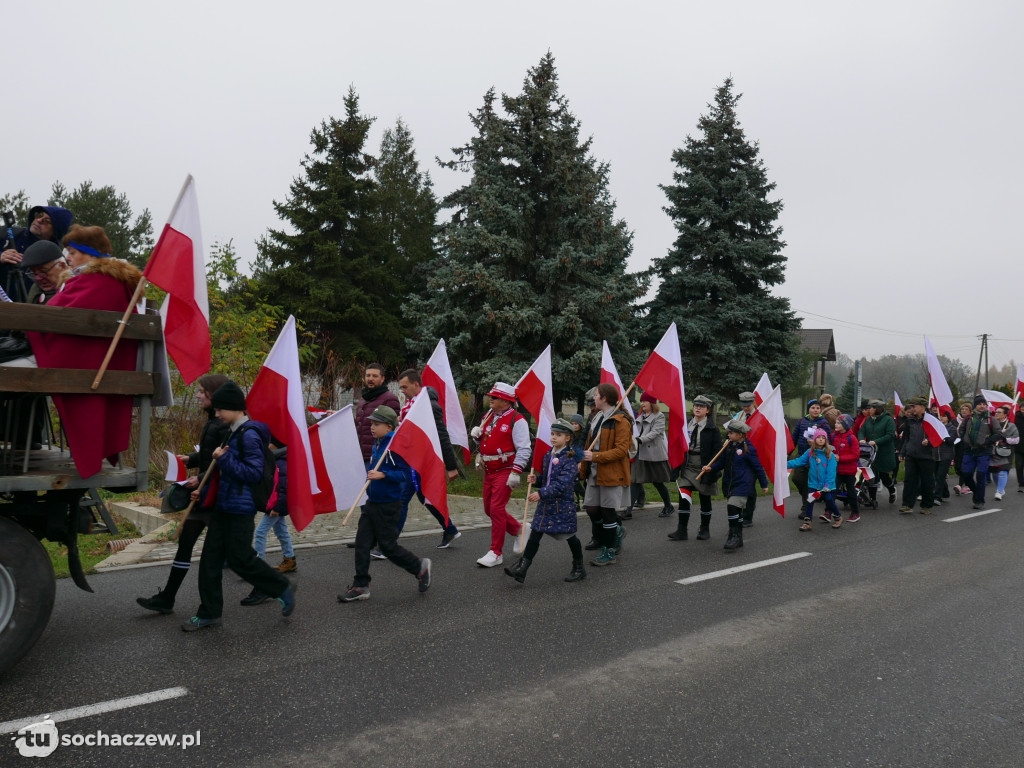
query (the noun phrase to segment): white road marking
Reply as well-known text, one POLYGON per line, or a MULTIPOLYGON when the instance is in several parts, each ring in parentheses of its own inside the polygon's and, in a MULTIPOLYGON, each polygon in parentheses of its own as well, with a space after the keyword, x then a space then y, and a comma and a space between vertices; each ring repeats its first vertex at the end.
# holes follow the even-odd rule
POLYGON ((0 723, 0 734, 14 733, 27 726, 41 721, 48 716, 58 723, 64 721, 71 720, 144 705, 180 697, 187 695, 188 689, 181 687, 175 687, 152 692, 64 710, 56 712, 42 714, 32 717, 0 723))
POLYGON ((980 511, 955 517, 943 519, 943 522, 955 522, 979 516, 1001 511, 1001 508, 994 508, 986 510, 980 511))
POLYGON ((813 553, 807 552, 800 552, 781 557, 760 561, 722 570, 677 580, 676 583, 686 585, 734 574, 750 570, 773 565, 809 556, 813 553))

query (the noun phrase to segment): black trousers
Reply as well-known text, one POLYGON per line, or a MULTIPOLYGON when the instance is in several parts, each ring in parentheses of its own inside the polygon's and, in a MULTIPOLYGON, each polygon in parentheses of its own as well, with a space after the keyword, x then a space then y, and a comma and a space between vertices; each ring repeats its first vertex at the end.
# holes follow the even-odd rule
POLYGON ((845 489, 847 500, 852 513, 859 513, 859 508, 856 484, 856 475, 837 475, 837 489, 841 487, 845 489))
POLYGON ((254 515, 227 514, 216 509, 211 517, 200 561, 199 574, 199 589, 201 604, 196 616, 203 619, 215 619, 221 617, 223 609, 222 577, 225 560, 230 568, 262 593, 276 598, 281 596, 291 585, 287 578, 259 558, 252 546, 254 527, 254 515))
POLYGON ((355 541, 355 564, 356 574, 352 585, 361 588, 367 587, 372 579, 369 574, 370 558, 370 551, 375 542, 385 556, 392 562, 418 578, 421 567, 421 559, 397 543, 399 523, 402 505, 400 501, 382 503, 368 502, 362 506, 355 541))
POLYGON ((906 457, 904 461, 904 473, 903 506, 913 508, 919 494, 921 498, 921 505, 924 510, 932 508, 934 501, 935 477, 935 460, 928 458, 916 458, 906 457))

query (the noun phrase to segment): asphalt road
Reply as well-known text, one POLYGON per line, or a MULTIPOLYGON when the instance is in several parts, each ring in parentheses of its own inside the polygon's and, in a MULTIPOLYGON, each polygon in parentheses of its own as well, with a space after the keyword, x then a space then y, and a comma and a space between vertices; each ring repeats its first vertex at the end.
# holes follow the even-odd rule
MULTIPOLYGON (((675 521, 657 519, 655 510, 637 514, 617 565, 590 569, 584 583, 565 584, 571 560, 565 543, 546 538, 525 585, 473 563, 487 548, 486 532, 468 532, 449 551, 434 551, 435 537, 408 539, 409 548, 434 560, 434 586, 421 597, 411 576, 387 563, 374 564, 371 600, 342 606, 334 598, 352 578, 352 550, 341 547, 301 554, 299 604, 293 617, 282 620, 276 603, 248 609, 237 605, 249 586, 227 575, 225 621, 221 628, 186 634, 178 628, 196 605, 194 573, 186 581, 175 616, 147 615, 133 601, 164 582, 164 568, 128 570, 90 578, 97 594, 81 593, 67 580, 60 582, 56 610, 39 646, 0 682, 0 723, 181 686, 186 692, 177 698, 56 723, 61 733, 201 734, 201 744, 186 751, 166 746, 112 747, 61 746, 42 764, 86 766, 268 765, 519 766, 1020 766, 1024 761, 1024 664, 1019 660, 1024 622, 1024 497, 1012 482, 1006 499, 985 506, 999 511, 951 523, 943 520, 972 512, 969 500, 955 500, 929 516, 900 516, 888 505, 837 531, 819 522, 812 533, 799 533, 795 519, 781 520, 763 500, 740 553, 725 554, 724 505, 716 509, 711 542, 666 540, 675 521), (677 580, 805 551, 810 556, 686 585, 677 580)), ((10 736, 0 736, 0 767, 23 762, 10 736)))

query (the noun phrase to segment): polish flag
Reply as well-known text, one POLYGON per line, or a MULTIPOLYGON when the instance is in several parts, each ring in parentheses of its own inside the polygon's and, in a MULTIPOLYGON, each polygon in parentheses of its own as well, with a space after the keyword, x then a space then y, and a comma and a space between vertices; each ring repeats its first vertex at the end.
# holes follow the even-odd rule
POLYGON ((602 354, 600 376, 600 383, 610 383, 616 387, 618 400, 622 399, 626 390, 622 383, 611 355, 607 341, 602 341, 602 354))
POLYGON ((448 358, 444 339, 440 339, 434 351, 424 367, 421 377, 424 385, 433 387, 438 393, 445 424, 452 444, 461 446, 463 450, 464 465, 469 465, 471 456, 469 439, 464 416, 448 358))
POLYGON ((252 419, 266 423, 272 433, 288 447, 287 460, 289 513, 297 530, 302 531, 314 517, 314 506, 312 496, 319 491, 314 476, 314 465, 305 417, 295 321, 290 315, 258 374, 247 399, 247 411, 252 419))
POLYGON ((875 473, 871 467, 861 467, 860 470, 864 478, 868 480, 871 480, 875 478, 875 473))
MULTIPOLYGON (((772 394, 773 389, 766 371, 762 376, 754 390, 755 400, 755 407, 760 408, 762 403, 772 394)), ((786 433, 787 455, 791 454, 794 450, 795 446, 791 432, 787 428, 786 433)))
POLYGON ((894 389, 894 418, 898 419, 901 412, 903 408, 903 405, 897 392, 894 389))
POLYGON ((692 505, 692 491, 687 488, 677 486, 680 496, 680 500, 692 505))
POLYGON ((954 399, 952 393, 943 373, 938 359, 929 339, 925 335, 925 341, 929 379, 935 399, 940 406, 949 405, 954 399))
POLYGON ((822 493, 820 490, 816 490, 808 494, 807 499, 808 502, 813 502, 818 500, 822 497, 822 493))
POLYGON ((536 440, 533 454, 532 465, 535 472, 539 474, 543 471, 543 457, 551 448, 550 436, 551 426, 556 418, 553 402, 553 393, 551 367, 551 349, 550 344, 541 354, 530 368, 515 385, 516 395, 519 400, 535 420, 537 424, 536 440))
POLYGON ((650 394, 667 405, 669 412, 667 436, 670 465, 677 467, 683 464, 688 447, 687 432, 688 434, 684 378, 681 360, 681 354, 676 325, 672 323, 636 377, 635 382, 646 393, 650 394))
POLYGON ((336 412, 336 411, 315 408, 311 406, 306 409, 314 419, 318 421, 336 412))
POLYGON ((165 451, 167 458, 168 465, 165 480, 170 482, 179 483, 187 480, 187 471, 184 462, 175 455, 169 451, 165 451))
POLYGON ((447 498, 447 474, 441 450, 440 442, 429 397, 417 397, 393 435, 388 450, 401 456, 419 475, 423 495, 442 513, 447 528, 449 517, 447 498))
POLYGON ((980 393, 986 400, 991 408, 995 408, 1001 405, 1012 406, 1014 402, 1014 398, 1004 393, 997 391, 981 389, 980 393))
POLYGON ((746 423, 750 428, 748 438, 755 447, 762 465, 773 485, 773 508, 785 518, 785 500, 790 494, 787 460, 790 450, 787 446, 787 437, 789 430, 786 425, 780 385, 774 389, 746 423))
POLYGON ((1015 389, 1015 396, 1018 400, 1022 396, 1024 396, 1024 363, 1018 364, 1017 371, 1017 375, 1015 389))
POLYGON ((309 427, 308 432, 318 492, 313 495, 314 514, 327 514, 351 508, 355 504, 365 503, 365 493, 358 497, 356 495, 363 486, 366 479, 366 472, 354 419, 352 415, 353 406, 349 405, 339 411, 331 412, 321 420, 309 427))
POLYGON ((939 447, 949 436, 946 426, 942 424, 940 420, 930 413, 926 412, 923 417, 923 422, 924 430, 931 446, 935 448, 939 447))
POLYGON ((189 174, 143 273, 146 279, 168 293, 165 309, 162 313, 166 348, 186 383, 190 383, 210 370, 211 361, 210 330, 205 261, 202 246, 198 207, 193 177, 189 174))

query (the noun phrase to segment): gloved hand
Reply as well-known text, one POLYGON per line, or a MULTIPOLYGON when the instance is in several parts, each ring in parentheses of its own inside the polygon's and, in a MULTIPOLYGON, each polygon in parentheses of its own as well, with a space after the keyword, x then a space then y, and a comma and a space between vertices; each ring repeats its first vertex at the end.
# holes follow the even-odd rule
POLYGON ((475 466, 478 470, 483 467, 483 461, 482 457, 478 452, 475 459, 475 466))
POLYGON ((510 489, 515 490, 519 486, 521 481, 521 477, 519 473, 511 472, 507 480, 507 485, 510 489))
POLYGON ((472 428, 470 433, 473 438, 478 440, 483 436, 483 430, 480 426, 476 426, 472 428))

